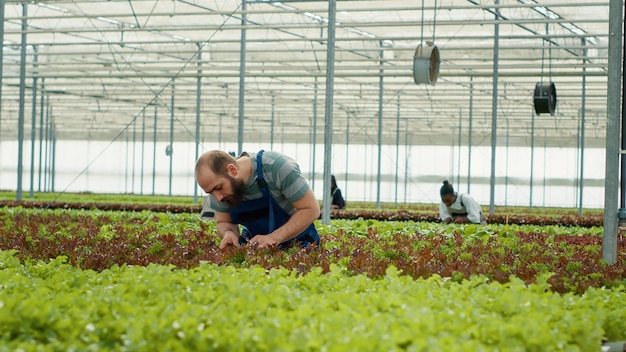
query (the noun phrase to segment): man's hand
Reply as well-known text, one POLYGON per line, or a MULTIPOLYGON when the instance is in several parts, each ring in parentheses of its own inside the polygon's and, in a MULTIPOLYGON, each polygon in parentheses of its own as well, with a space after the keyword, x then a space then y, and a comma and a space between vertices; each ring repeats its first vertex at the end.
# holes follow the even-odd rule
POLYGON ((269 248, 276 247, 279 243, 270 235, 256 235, 249 241, 249 245, 256 246, 256 248, 269 248))
POLYGON ((220 243, 219 247, 220 249, 224 249, 226 247, 231 245, 236 247, 240 247, 239 243, 239 239, 237 235, 231 231, 227 231, 229 232, 226 232, 220 243))
POLYGON ((239 242, 239 229, 238 225, 232 223, 231 217, 228 212, 223 212, 215 211, 215 216, 217 233, 222 237, 219 247, 219 249, 223 249, 230 246, 240 247, 239 242))
POLYGON ((292 203, 293 206, 296 210, 290 217, 287 222, 270 233, 262 237, 269 237, 260 239, 256 235, 250 242, 256 241, 261 248, 267 247, 270 245, 276 245, 290 240, 294 238, 304 231, 309 226, 320 216, 320 207, 311 189, 307 189, 309 190, 298 200, 292 203))

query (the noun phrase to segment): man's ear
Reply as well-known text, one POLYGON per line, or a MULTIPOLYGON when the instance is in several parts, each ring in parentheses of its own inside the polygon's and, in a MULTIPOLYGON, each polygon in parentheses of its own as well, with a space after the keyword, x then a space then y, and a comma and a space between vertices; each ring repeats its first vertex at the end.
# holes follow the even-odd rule
POLYGON ((234 178, 238 175, 238 171, 237 167, 233 164, 228 164, 227 167, 227 171, 230 176, 234 178))

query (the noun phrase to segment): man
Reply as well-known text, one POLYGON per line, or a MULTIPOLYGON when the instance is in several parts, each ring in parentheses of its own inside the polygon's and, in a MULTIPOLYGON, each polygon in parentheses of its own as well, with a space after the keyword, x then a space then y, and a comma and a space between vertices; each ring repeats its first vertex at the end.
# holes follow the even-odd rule
POLYGON ((243 153, 237 158, 223 151, 213 150, 202 154, 196 164, 195 173, 198 184, 209 195, 211 207, 213 209, 218 233, 221 237, 220 249, 230 246, 238 247, 243 244, 250 243, 261 248, 279 246, 283 248, 295 243, 305 246, 313 243, 320 244, 319 235, 313 223, 320 215, 319 204, 307 181, 302 176, 298 165, 292 158, 277 152, 261 150, 257 153, 243 153), (241 237, 238 224, 244 225, 247 232, 241 237))

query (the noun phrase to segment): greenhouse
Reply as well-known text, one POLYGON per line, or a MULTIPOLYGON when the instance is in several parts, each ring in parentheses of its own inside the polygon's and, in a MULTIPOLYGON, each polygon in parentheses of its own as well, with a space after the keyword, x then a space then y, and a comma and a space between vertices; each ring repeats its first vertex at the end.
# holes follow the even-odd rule
POLYGON ((3 14, 2 119, 2 188, 16 188, 17 156, 20 147, 24 190, 29 188, 29 170, 35 174, 37 190, 127 192, 190 194, 195 192, 191 167, 199 150, 293 149, 316 188, 320 188, 325 163, 347 187, 345 191, 351 199, 373 201, 437 201, 436 186, 444 178, 453 178, 460 187, 479 189, 483 202, 501 204, 603 208, 604 200, 603 152, 606 145, 610 11, 608 1, 552 1, 544 5, 534 1, 339 1, 331 14, 328 2, 308 1, 267 2, 77 1, 5 2, 3 14), (87 180, 99 178, 105 169, 110 177, 101 182, 87 180), (379 181, 386 192, 371 191, 379 181), (178 188, 169 188, 170 172, 178 188), (330 15, 334 16, 335 26, 329 26, 330 15))
POLYGON ((615 306, 623 302, 626 264, 626 208, 623 127, 624 0, 342 0, 338 1, 192 0, 0 0, 0 205, 0 273, 8 278, 14 270, 23 272, 0 298, 0 308, 16 318, 0 318, 1 344, 24 350, 167 350, 298 351, 405 350, 409 351, 545 350, 609 350, 626 338, 626 311, 615 306), (203 187, 195 164, 203 153, 217 149, 238 157, 243 152, 278 152, 293 158, 321 208, 316 224, 321 237, 321 251, 266 252, 242 247, 223 252, 217 221, 197 218, 210 187, 203 187), (76 297, 54 298, 49 315, 29 312, 18 300, 43 308, 19 290, 45 296, 73 283, 80 286, 75 295, 96 298, 123 292, 133 308, 113 298, 106 308, 82 298, 69 316, 84 325, 79 329, 52 314, 76 297), (484 226, 446 224, 440 214, 444 180, 460 193, 473 195, 486 220, 484 226), (210 304, 225 290, 233 294, 234 310, 250 303, 237 292, 237 285, 277 293, 260 314, 229 315, 210 304), (332 292, 314 313, 289 302, 289 293, 325 298, 316 284, 332 292), (495 307, 453 305, 444 313, 433 298, 440 294, 443 300, 493 300, 495 307), (183 305, 159 303, 150 286, 169 292, 169 279, 188 296, 164 295, 160 298, 183 305), (335 179, 346 201, 346 209, 331 209, 331 180, 335 179), (524 319, 534 320, 552 307, 555 313, 537 329, 522 327, 524 319), (402 293, 427 303, 402 308, 402 293), (586 319, 593 328, 583 333, 574 328, 576 319, 586 319), (217 327, 221 324, 236 326, 243 334, 234 337, 217 327), (336 302, 361 292, 368 294, 344 306, 336 302), (461 316, 459 325, 444 330, 441 322, 461 316), (183 319, 173 317, 187 306, 197 310, 183 319), (131 280, 145 275, 147 286, 132 287, 131 280), (421 311, 434 325, 407 316, 421 311), (389 304, 380 302, 376 289, 391 297, 389 304), (533 310, 517 307, 517 300, 526 300, 533 310), (159 313, 138 303, 143 296, 159 313), (484 320, 500 321, 507 317, 507 325, 486 324, 484 320), (132 313, 147 321, 133 326, 132 313), (345 331, 351 320, 363 322, 345 331), (44 270, 59 279, 51 283, 44 270), (311 331, 303 320, 312 316, 311 331), (194 296, 206 288, 210 296, 194 296), (121 315, 119 325, 108 319, 121 315), (416 338, 410 330, 425 332, 416 338))

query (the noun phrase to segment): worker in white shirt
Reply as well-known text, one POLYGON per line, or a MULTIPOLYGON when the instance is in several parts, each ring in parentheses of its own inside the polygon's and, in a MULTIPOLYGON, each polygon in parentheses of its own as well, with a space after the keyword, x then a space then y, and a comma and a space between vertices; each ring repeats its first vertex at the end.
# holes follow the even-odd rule
POLYGON ((472 196, 466 193, 462 194, 454 191, 452 184, 445 180, 440 190, 441 202, 439 206, 439 211, 440 219, 446 223, 456 223, 458 224, 467 223, 486 224, 480 205, 476 202, 472 196))

